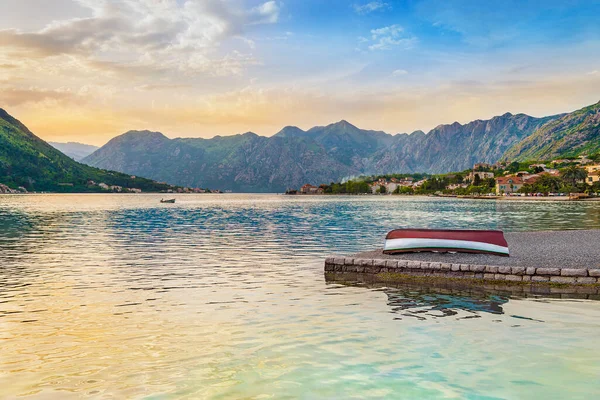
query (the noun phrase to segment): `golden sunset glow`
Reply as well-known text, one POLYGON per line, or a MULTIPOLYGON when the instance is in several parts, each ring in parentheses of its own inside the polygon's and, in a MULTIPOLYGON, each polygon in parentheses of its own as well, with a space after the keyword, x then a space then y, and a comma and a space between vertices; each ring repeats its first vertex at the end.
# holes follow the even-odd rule
POLYGON ((5 15, 0 17, 0 105, 46 140, 75 141, 99 145, 130 129, 158 130, 169 136, 211 137, 252 131, 269 137, 288 124, 306 128, 345 119, 361 127, 394 133, 428 130, 441 123, 466 122, 511 112, 541 116, 570 111, 600 100, 599 30, 584 6, 557 5, 547 18, 559 18, 562 12, 569 11, 560 28, 539 19, 533 6, 521 6, 518 13, 505 4, 477 4, 448 11, 441 0, 427 0, 409 4, 332 2, 326 15, 317 2, 150 0, 57 0, 47 7, 34 0, 4 0, 5 15))

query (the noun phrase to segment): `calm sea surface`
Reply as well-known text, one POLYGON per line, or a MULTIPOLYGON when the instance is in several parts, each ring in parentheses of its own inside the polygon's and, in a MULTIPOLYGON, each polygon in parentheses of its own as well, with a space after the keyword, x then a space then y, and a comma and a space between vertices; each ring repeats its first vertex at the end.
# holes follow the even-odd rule
POLYGON ((409 287, 389 288, 326 282, 323 272, 323 257, 380 247, 386 231, 399 227, 501 228, 508 231, 600 228, 600 203, 533 203, 387 197, 290 197, 270 195, 181 195, 175 205, 159 204, 160 195, 33 195, 29 196, 0 196, 0 398, 141 398, 156 399, 185 398, 250 399, 316 398, 600 399, 600 301, 577 299, 521 298, 498 294, 449 293, 433 289, 409 287))

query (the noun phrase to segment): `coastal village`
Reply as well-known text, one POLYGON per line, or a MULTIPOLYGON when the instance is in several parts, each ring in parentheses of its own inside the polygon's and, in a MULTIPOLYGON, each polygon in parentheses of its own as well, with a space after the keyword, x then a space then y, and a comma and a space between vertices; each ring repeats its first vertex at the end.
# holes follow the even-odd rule
POLYGON ((417 194, 432 194, 442 196, 501 197, 546 197, 563 196, 592 197, 600 195, 600 155, 585 156, 569 159, 558 159, 547 162, 513 163, 499 162, 494 164, 476 163, 472 169, 460 172, 436 175, 414 174, 397 174, 363 177, 338 183, 322 184, 318 186, 306 184, 297 190, 289 189, 286 194, 312 195, 333 194, 402 194, 406 195, 417 194))
MULTIPOLYGON (((568 196, 580 198, 600 196, 600 154, 590 156, 581 156, 569 159, 558 159, 547 162, 537 162, 521 163, 517 162, 477 163, 469 170, 436 175, 428 174, 390 174, 374 176, 363 176, 342 182, 318 185, 306 184, 298 189, 288 189, 285 194, 292 195, 359 194, 390 195, 394 194, 407 195, 419 194, 456 197, 460 196, 475 197, 545 197, 568 196)), ((126 187, 88 180, 85 185, 90 192, 121 193, 142 193, 142 188, 126 187)), ((156 182, 169 186, 161 193, 224 193, 219 190, 175 186, 162 182, 156 182)), ((0 194, 22 194, 29 193, 25 187, 13 187, 0 183, 0 194)), ((68 192, 73 183, 58 183, 68 192)))
MULTIPOLYGON (((87 180, 86 187, 92 191, 96 192, 115 193, 142 193, 142 189, 136 188, 125 187, 117 185, 109 185, 103 182, 98 183, 92 180, 87 180)), ((168 184, 165 182, 157 182, 160 184, 168 185, 169 189, 161 191, 161 193, 176 193, 180 194, 199 193, 214 193, 212 194, 224 193, 220 190, 216 190, 197 188, 184 187, 168 184)), ((15 189, 10 187, 7 185, 0 183, 0 194, 25 194, 30 193, 26 188, 21 186, 15 189)), ((72 183, 60 183, 57 185, 67 189, 75 185, 72 183)), ((135 179, 137 176, 131 176, 131 179, 135 179)))

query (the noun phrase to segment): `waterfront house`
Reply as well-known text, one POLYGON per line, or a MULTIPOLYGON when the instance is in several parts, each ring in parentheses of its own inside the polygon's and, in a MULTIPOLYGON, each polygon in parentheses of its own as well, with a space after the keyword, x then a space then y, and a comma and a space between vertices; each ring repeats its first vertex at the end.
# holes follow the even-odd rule
POLYGON ((600 164, 595 164, 593 165, 588 165, 584 167, 588 175, 586 179, 586 183, 589 185, 593 185, 595 183, 600 181, 600 164))
POLYGON ((387 194, 388 193, 392 193, 400 186, 399 183, 395 182, 390 182, 386 184, 385 185, 387 194))
POLYGON ((374 182, 369 185, 372 194, 381 193, 383 187, 385 189, 385 193, 391 193, 395 191, 400 185, 397 179, 392 178, 390 183, 385 178, 380 178, 378 181, 374 182))
POLYGON ((12 189, 6 185, 2 184, 0 184, 0 194, 11 194, 16 193, 18 192, 12 189))
POLYGON ((415 182, 412 184, 412 187, 416 188, 420 188, 427 180, 428 179, 422 179, 422 180, 415 182))
POLYGON ((455 190, 461 188, 467 188, 468 186, 468 184, 460 183, 453 183, 455 184, 450 184, 447 186, 446 187, 447 190, 455 190))
POLYGON ((401 187, 410 187, 413 185, 414 179, 411 177, 405 177, 407 178, 403 178, 397 182, 401 187))
POLYGON ((588 185, 592 185, 597 182, 600 182, 600 171, 594 171, 596 172, 589 173, 587 179, 586 177, 586 182, 588 185))
POLYGON ((319 187, 308 184, 304 184, 300 189, 300 193, 303 194, 323 194, 323 189, 319 187))
POLYGON ((113 185, 109 187, 110 189, 111 190, 115 192, 120 192, 122 191, 122 187, 117 185, 113 185))
POLYGON ((372 194, 376 194, 376 193, 380 192, 382 185, 377 182, 370 184, 369 186, 372 194))
POLYGON ((108 185, 104 183, 101 183, 97 185, 104 190, 108 190, 110 189, 108 185))
POLYGON ((469 173, 465 179, 465 181, 472 182, 474 181, 476 176, 478 176, 480 180, 491 179, 489 178, 494 178, 494 173, 492 172, 472 171, 474 172, 469 173))
POLYGON ((504 177, 498 177, 496 180, 496 195, 505 194, 509 194, 514 193, 521 189, 525 183, 520 176, 508 176, 504 177))

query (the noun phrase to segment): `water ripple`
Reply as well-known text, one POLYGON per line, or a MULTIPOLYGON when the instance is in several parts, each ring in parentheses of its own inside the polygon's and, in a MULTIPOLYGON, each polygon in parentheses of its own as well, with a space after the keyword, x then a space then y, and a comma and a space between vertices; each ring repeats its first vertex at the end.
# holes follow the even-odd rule
POLYGON ((290 197, 267 195, 185 195, 174 205, 159 204, 160 195, 37 195, 33 196, 0 196, 0 397, 197 398, 366 398, 591 398, 599 396, 600 352, 595 344, 600 321, 600 303, 585 300, 519 299, 508 295, 407 287, 396 288, 341 284, 324 280, 322 260, 329 253, 347 254, 380 246, 384 234, 390 229, 404 226, 500 228, 511 231, 600 227, 599 203, 522 203, 388 197, 290 197))

